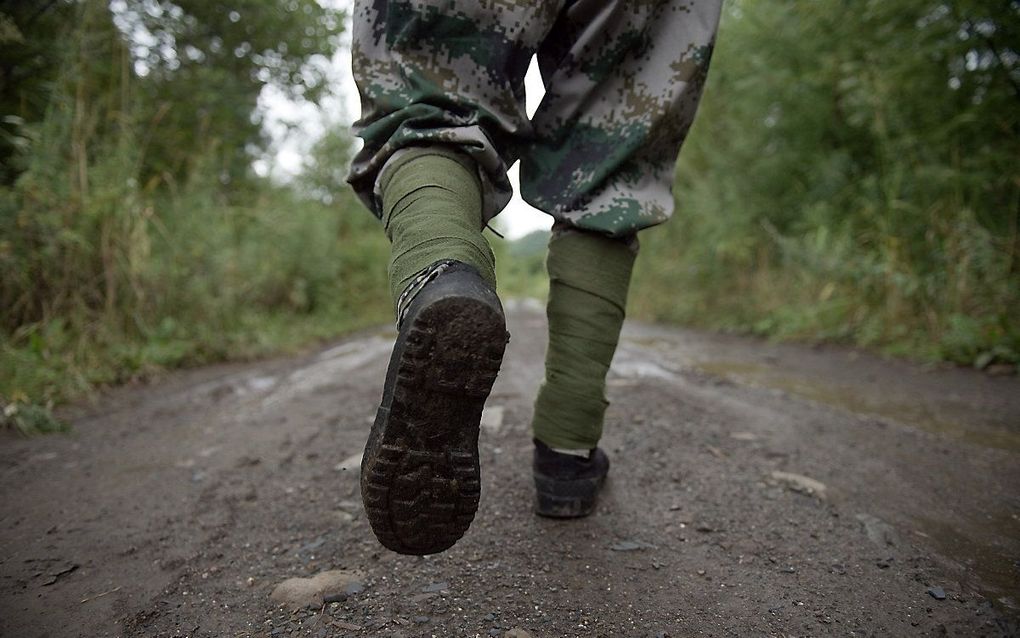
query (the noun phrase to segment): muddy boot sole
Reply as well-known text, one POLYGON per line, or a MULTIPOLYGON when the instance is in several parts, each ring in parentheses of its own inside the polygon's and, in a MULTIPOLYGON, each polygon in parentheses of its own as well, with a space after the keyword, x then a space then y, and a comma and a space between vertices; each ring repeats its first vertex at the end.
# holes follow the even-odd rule
POLYGON ((361 469, 361 488, 367 517, 378 540, 387 548, 402 554, 423 555, 445 551, 464 535, 476 514, 480 495, 478 440, 481 412, 499 370, 508 337, 502 307, 493 290, 471 269, 466 268, 443 274, 420 291, 410 305, 391 356, 382 399, 366 446, 361 469))

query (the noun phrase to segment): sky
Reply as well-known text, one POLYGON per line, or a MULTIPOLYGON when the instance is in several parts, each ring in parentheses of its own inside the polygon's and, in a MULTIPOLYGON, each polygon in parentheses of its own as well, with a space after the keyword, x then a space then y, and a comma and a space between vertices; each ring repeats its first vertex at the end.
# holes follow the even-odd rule
MULTIPOLYGON (((341 124, 349 125, 360 116, 360 106, 351 68, 349 43, 350 26, 348 18, 344 44, 330 60, 323 59, 319 62, 327 69, 336 96, 326 100, 322 109, 310 103, 291 100, 272 86, 265 87, 260 97, 263 125, 273 140, 273 154, 269 157, 256 160, 255 169, 259 174, 269 175, 281 181, 286 181, 301 172, 304 158, 312 145, 327 128, 341 124)), ((494 221, 493 226, 508 238, 515 239, 539 229, 549 230, 552 223, 551 218, 524 202, 519 195, 518 162, 509 170, 509 178, 514 190, 513 199, 494 221)), ((545 93, 536 62, 533 58, 525 79, 528 116, 533 115, 545 93)), ((341 8, 349 8, 350 0, 333 0, 322 3, 341 8)))

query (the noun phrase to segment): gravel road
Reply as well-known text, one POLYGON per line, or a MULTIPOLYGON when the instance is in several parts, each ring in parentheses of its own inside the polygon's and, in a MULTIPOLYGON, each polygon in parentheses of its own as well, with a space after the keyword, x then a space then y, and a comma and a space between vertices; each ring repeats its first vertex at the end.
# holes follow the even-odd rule
POLYGON ((482 422, 482 506, 468 535, 446 554, 423 558, 394 555, 376 544, 360 506, 357 462, 377 404, 393 334, 391 329, 368 331, 303 356, 175 373, 148 385, 115 389, 88 405, 69 408, 72 434, 0 441, 0 635, 5 637, 504 636, 508 638, 576 636, 1017 636, 1020 607, 1020 380, 967 370, 913 365, 842 348, 797 346, 631 323, 611 371, 605 444, 614 468, 595 516, 563 523, 531 515, 529 417, 542 366, 545 322, 534 301, 508 303, 512 342, 482 422), (339 570, 314 581, 287 584, 304 590, 310 606, 295 610, 270 599, 280 582, 339 570))

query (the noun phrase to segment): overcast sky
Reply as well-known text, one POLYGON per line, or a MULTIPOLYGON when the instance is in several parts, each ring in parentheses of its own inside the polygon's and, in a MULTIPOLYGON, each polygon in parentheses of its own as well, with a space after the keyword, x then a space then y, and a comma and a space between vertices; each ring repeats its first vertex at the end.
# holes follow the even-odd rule
MULTIPOLYGON (((295 102, 268 85, 259 98, 264 114, 264 126, 274 140, 275 153, 271 160, 257 160, 255 169, 262 174, 271 174, 278 179, 286 180, 300 172, 307 151, 319 136, 331 125, 342 124, 348 125, 357 119, 360 113, 360 106, 351 70, 348 23, 345 33, 345 44, 328 64, 328 71, 337 96, 325 102, 325 108, 321 109, 307 102, 295 102)), ((551 218, 524 202, 519 196, 518 175, 518 164, 514 164, 508 175, 516 193, 509 205, 497 218, 494 226, 509 238, 518 238, 534 230, 551 228, 551 218)), ((544 93, 537 65, 534 58, 525 79, 528 115, 533 115, 544 93)), ((322 3, 345 8, 351 4, 346 0, 334 0, 322 3)))

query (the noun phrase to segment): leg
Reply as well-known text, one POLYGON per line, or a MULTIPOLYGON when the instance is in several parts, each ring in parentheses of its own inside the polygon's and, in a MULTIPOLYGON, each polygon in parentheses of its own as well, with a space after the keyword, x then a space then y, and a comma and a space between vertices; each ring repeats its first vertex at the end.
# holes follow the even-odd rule
POLYGON ((636 232, 667 220, 674 210, 671 189, 675 158, 692 122, 706 74, 721 0, 696 0, 692 3, 578 0, 562 14, 538 54, 547 93, 534 119, 535 140, 523 154, 521 176, 524 199, 555 216, 556 224, 549 251, 550 294, 548 303, 549 337, 545 379, 536 402, 533 429, 536 442, 535 469, 538 513, 555 516, 577 516, 591 513, 600 482, 593 480, 608 471, 608 462, 596 447, 602 432, 605 407, 605 380, 624 318, 627 291, 637 247, 636 232))
POLYGON ((554 449, 587 451, 596 447, 601 436, 605 409, 608 405, 604 392, 605 379, 616 348, 624 317, 631 271, 637 250, 637 241, 627 242, 557 225, 550 241, 547 262, 550 284, 547 312, 549 332, 545 379, 539 391, 532 425, 535 438, 554 449))
POLYGON ((674 162, 695 115, 706 77, 722 0, 659 0, 651 3, 632 0, 577 0, 560 17, 538 54, 547 93, 534 117, 534 142, 523 152, 521 170, 523 199, 571 227, 625 239, 645 228, 664 222, 674 211, 672 192, 674 162))
POLYGON ((523 79, 531 58, 552 26, 564 0, 481 2, 473 0, 357 0, 354 11, 353 68, 362 103, 362 117, 354 126, 354 132, 366 142, 354 159, 348 180, 364 202, 377 216, 382 217, 382 204, 377 179, 386 164, 404 148, 443 146, 472 158, 482 187, 483 222, 489 222, 510 200, 511 188, 505 172, 517 157, 519 140, 531 138, 531 125, 525 111, 523 79))
POLYGON ((541 515, 562 518, 585 516, 593 511, 598 493, 609 470, 609 459, 597 445, 601 436, 604 413, 608 403, 605 397, 605 379, 616 348, 625 313, 626 297, 637 246, 636 237, 627 242, 559 225, 554 226, 547 261, 550 283, 547 311, 549 334, 545 378, 536 400, 532 426, 535 440, 534 477, 536 488, 535 511, 541 515))
POLYGON ((533 53, 550 27, 563 0, 536 2, 491 2, 423 0, 360 0, 354 10, 353 70, 361 96, 363 115, 353 128, 366 142, 352 163, 349 180, 368 207, 383 220, 393 244, 390 272, 393 298, 397 299, 413 277, 438 259, 457 258, 475 267, 490 284, 495 284, 493 257, 481 234, 482 227, 506 205, 511 193, 505 170, 516 158, 518 142, 530 138, 532 128, 524 109, 523 77, 533 53), (476 176, 466 175, 452 162, 459 162, 476 176))
POLYGON ((477 508, 479 496, 478 425, 482 409, 498 371, 507 337, 502 309, 494 291, 493 257, 480 229, 510 198, 505 169, 516 153, 510 142, 531 132, 523 107, 523 76, 532 53, 551 22, 546 16, 553 4, 427 0, 375 0, 356 4, 353 61, 365 113, 355 128, 366 144, 353 162, 349 181, 385 226, 392 243, 390 271, 399 327, 379 409, 363 455, 361 483, 365 509, 375 535, 387 547, 400 553, 427 554, 446 550, 466 532, 477 508))
POLYGON ((495 287, 494 255, 483 235, 481 189, 473 163, 465 156, 440 148, 422 147, 405 151, 400 157, 390 161, 379 181, 382 198, 383 223, 392 248, 389 266, 391 293, 397 307, 398 317, 405 309, 409 296, 404 295, 405 304, 400 303, 401 296, 417 276, 437 261, 453 259, 473 266, 484 280, 495 287))

